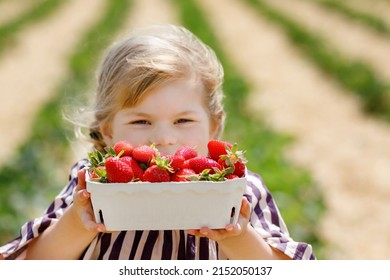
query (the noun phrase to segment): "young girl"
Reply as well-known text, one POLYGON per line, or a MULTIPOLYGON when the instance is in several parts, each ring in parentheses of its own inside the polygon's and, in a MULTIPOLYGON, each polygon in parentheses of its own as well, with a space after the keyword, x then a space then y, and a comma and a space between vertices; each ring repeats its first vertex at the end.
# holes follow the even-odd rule
MULTIPOLYGON (((225 116, 222 104, 223 94, 222 90, 223 70, 213 51, 187 30, 181 27, 169 25, 159 25, 144 29, 124 40, 113 45, 103 61, 98 78, 98 85, 93 106, 94 118, 87 126, 90 132, 90 140, 101 152, 105 146, 111 146, 119 140, 126 140, 135 146, 154 143, 162 154, 173 154, 181 145, 196 147, 199 155, 207 155, 207 144, 210 139, 221 137, 225 116)), ((215 259, 315 259, 310 244, 293 241, 272 197, 259 175, 247 171, 246 176, 248 183, 242 202, 239 219, 236 225, 228 224, 224 229, 212 230, 206 227, 194 230, 129 231, 107 232, 103 224, 95 223, 89 195, 85 187, 84 159, 72 166, 69 183, 55 199, 42 216, 28 222, 23 226, 19 237, 0 248, 0 253, 7 259, 215 259)))

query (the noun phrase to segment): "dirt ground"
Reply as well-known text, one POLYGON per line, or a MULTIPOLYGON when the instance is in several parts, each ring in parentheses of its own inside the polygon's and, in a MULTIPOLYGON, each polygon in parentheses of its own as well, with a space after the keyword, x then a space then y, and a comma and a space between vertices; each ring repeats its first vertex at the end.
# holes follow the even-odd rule
MULTIPOLYGON (((254 115, 261 115, 273 129, 292 135, 296 139, 286 152, 286 156, 294 163, 303 167, 311 173, 313 178, 323 191, 328 210, 322 220, 318 222, 318 227, 324 240, 329 244, 326 253, 327 259, 390 259, 390 174, 390 126, 363 114, 358 100, 322 73, 290 44, 282 31, 262 18, 240 0, 197 0, 209 19, 211 25, 231 59, 254 87, 248 102, 248 109, 253 111, 254 115)), ((0 58, 0 83, 2 87, 1 96, 5 110, 0 111, 1 146, 9 148, 0 150, 0 164, 11 154, 14 149, 28 137, 28 128, 33 116, 50 96, 51 92, 66 74, 66 60, 82 34, 100 15, 104 6, 104 0, 70 0, 57 12, 43 21, 26 28, 19 34, 16 45, 0 58), (20 110, 20 103, 29 104, 20 110), (59 34, 61 39, 52 39, 59 34)), ((285 5, 287 0, 269 1, 281 9, 286 6, 285 12, 326 36, 333 45, 343 53, 352 57, 360 57, 373 66, 380 76, 389 79, 389 39, 368 30, 328 11, 317 8, 307 1, 294 0, 295 5, 285 5)), ((133 28, 153 23, 165 22, 178 23, 177 13, 169 0, 136 0, 131 11, 123 33, 133 28)), ((3 0, 0 4, 0 12, 6 4, 9 14, 18 15, 22 0, 3 0)), ((390 10, 390 5, 380 0, 374 0, 384 6, 382 13, 390 10)))

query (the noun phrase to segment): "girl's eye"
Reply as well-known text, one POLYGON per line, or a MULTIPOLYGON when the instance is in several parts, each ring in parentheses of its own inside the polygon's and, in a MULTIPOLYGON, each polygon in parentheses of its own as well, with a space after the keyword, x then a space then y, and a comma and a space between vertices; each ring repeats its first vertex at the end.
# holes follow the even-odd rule
POLYGON ((175 121, 175 124, 180 124, 192 122, 192 120, 190 119, 177 119, 179 120, 175 121))
POLYGON ((146 120, 138 120, 130 122, 130 124, 141 125, 145 125, 150 124, 150 122, 146 120))

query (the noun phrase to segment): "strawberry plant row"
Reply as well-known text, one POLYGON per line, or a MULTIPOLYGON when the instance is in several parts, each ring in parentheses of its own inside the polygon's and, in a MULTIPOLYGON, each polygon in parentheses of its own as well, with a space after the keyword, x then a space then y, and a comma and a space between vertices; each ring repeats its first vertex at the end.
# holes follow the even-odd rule
POLYGON ((12 37, 14 36, 21 30, 29 24, 42 19, 49 15, 51 13, 55 11, 60 5, 64 3, 64 1, 58 0, 46 0, 44 1, 40 1, 31 8, 17 18, 2 26, 0 26, 0 54, 8 46, 11 41, 12 37))
POLYGON ((355 10, 353 7, 349 6, 344 3, 340 1, 330 0, 317 0, 320 4, 329 9, 338 12, 346 17, 364 25, 386 36, 390 36, 390 29, 386 23, 381 19, 370 14, 355 10))
POLYGON ((352 93, 357 95, 362 102, 363 106, 367 112, 387 121, 390 121, 390 87, 388 83, 378 78, 376 73, 368 66, 364 62, 351 60, 341 55, 319 36, 311 33, 302 26, 288 17, 289 16, 267 5, 264 1, 258 0, 247 0, 247 2, 255 8, 260 13, 270 20, 283 28, 293 44, 294 44, 310 59, 321 69, 341 85, 352 93))

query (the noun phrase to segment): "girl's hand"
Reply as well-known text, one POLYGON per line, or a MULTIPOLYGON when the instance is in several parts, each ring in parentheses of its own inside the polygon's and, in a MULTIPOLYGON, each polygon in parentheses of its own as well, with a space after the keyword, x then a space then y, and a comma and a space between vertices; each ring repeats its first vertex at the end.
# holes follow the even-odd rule
POLYGON ((86 170, 85 169, 78 171, 78 184, 75 189, 73 207, 75 211, 76 217, 82 227, 89 231, 104 232, 106 231, 104 224, 96 223, 95 219, 90 198, 90 193, 86 189, 85 174, 86 170))
POLYGON ((193 235, 201 237, 206 237, 213 240, 218 241, 216 242, 229 238, 237 237, 242 235, 246 232, 249 222, 251 206, 245 196, 242 199, 239 217, 236 225, 229 224, 223 229, 210 229, 207 227, 203 227, 198 230, 188 230, 187 233, 193 235))

